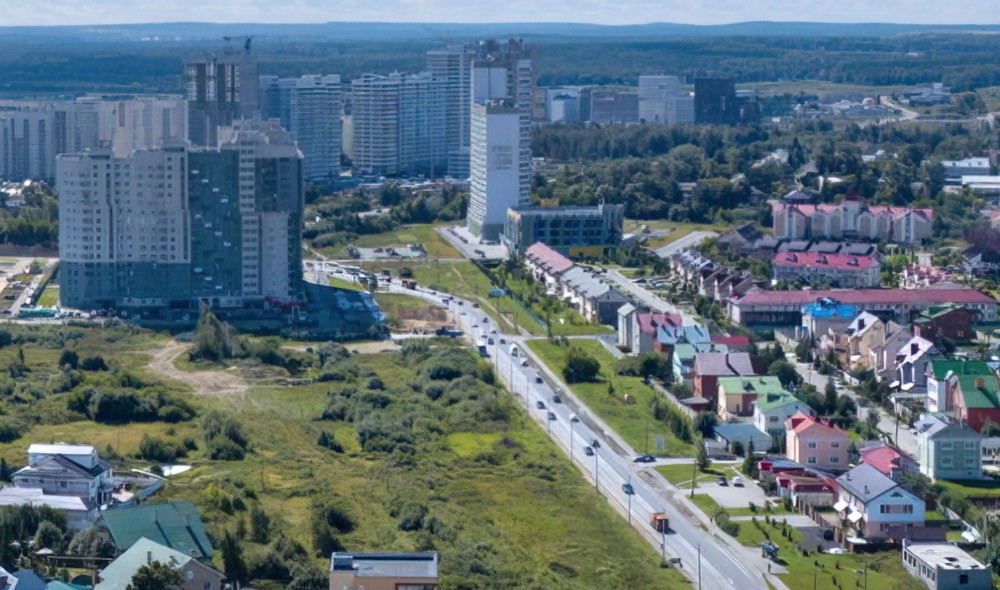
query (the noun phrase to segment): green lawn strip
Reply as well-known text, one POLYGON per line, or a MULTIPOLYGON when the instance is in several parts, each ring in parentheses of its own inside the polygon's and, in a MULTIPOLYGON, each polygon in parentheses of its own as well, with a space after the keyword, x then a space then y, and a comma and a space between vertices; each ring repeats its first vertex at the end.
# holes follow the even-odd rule
MULTIPOLYGON (((773 507, 767 512, 763 506, 757 506, 756 510, 752 510, 748 504, 746 507, 726 508, 726 511, 732 516, 756 516, 762 520, 765 515, 776 516, 787 515, 793 513, 786 510, 780 505, 773 507)), ((699 507, 706 515, 711 516, 721 507, 710 495, 702 493, 697 493, 692 497, 688 496, 692 503, 699 507)))
MULTIPOLYGON (((659 394, 642 382, 641 378, 620 376, 615 373, 615 359, 600 343, 592 340, 574 340, 571 344, 588 352, 602 364, 601 382, 571 384, 571 389, 590 410, 599 416, 619 435, 638 452, 646 452, 646 435, 648 426, 648 450, 650 454, 661 456, 694 456, 692 444, 679 440, 666 425, 654 419, 650 409, 650 402, 659 394), (657 434, 665 437, 666 449, 658 452, 654 447, 654 438, 657 434), (614 386, 615 397, 608 396, 608 381, 614 386), (633 403, 626 404, 623 397, 627 394, 633 399, 633 403)), ((535 340, 527 343, 555 373, 561 375, 569 348, 544 340, 535 340)))
POLYGON ((328 280, 329 285, 335 287, 348 290, 359 291, 363 291, 364 289, 360 284, 335 277, 329 275, 328 280))
MULTIPOLYGON (((683 489, 690 489, 692 486, 692 479, 695 475, 693 462, 690 464, 676 464, 659 466, 654 468, 658 472, 669 482, 683 489)), ((696 478, 698 482, 707 481, 711 481, 724 473, 716 468, 711 468, 707 471, 698 471, 696 478)))
MULTIPOLYGON (((790 589, 813 588, 820 590, 839 590, 843 588, 865 587, 865 563, 869 564, 867 571, 867 588, 882 590, 917 590, 924 587, 917 579, 909 575, 902 566, 899 550, 864 554, 849 554, 833 555, 825 553, 816 553, 814 549, 810 549, 807 557, 796 544, 781 536, 780 515, 776 526, 765 523, 762 517, 758 519, 760 526, 768 533, 770 540, 780 546, 778 563, 788 567, 788 573, 780 576, 785 585, 790 589)), ((764 534, 753 522, 739 521, 737 541, 744 546, 753 547, 766 540, 764 534)), ((793 533, 793 537, 798 538, 798 533, 793 533)))
POLYGON ((36 303, 40 307, 54 307, 59 305, 59 285, 50 283, 44 290, 36 303))
POLYGON ((982 480, 946 481, 943 480, 936 482, 945 488, 945 490, 959 495, 963 497, 989 496, 987 497, 1000 496, 1000 480, 990 478, 982 480))
MULTIPOLYGON (((403 225, 389 232, 361 235, 351 242, 355 247, 370 248, 396 246, 405 246, 409 244, 419 244, 424 248, 429 258, 461 258, 461 254, 438 234, 433 224, 403 225)), ((322 255, 330 258, 345 259, 350 257, 347 248, 347 244, 319 249, 322 255)))
MULTIPOLYGON (((656 249, 674 242, 686 236, 695 231, 714 231, 720 233, 730 230, 732 226, 725 224, 707 224, 661 221, 655 221, 639 220, 638 223, 647 225, 652 230, 663 230, 668 229, 673 230, 664 236, 656 237, 646 241, 643 245, 648 248, 656 249)), ((629 220, 627 227, 634 228, 635 226, 633 221, 629 220)))

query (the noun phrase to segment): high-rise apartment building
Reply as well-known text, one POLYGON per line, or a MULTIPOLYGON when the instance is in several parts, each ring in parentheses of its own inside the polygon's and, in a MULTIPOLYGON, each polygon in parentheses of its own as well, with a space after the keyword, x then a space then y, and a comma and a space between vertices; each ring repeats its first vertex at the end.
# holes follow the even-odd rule
POLYGON ((452 45, 442 49, 431 50, 426 53, 426 66, 434 81, 441 86, 443 104, 445 131, 445 139, 448 159, 447 174, 455 178, 467 178, 469 174, 469 161, 471 86, 471 70, 475 53, 473 45, 452 45))
POLYGON ((639 106, 638 96, 634 91, 628 92, 613 89, 587 88, 581 91, 581 103, 580 107, 582 120, 597 123, 637 123, 639 119, 639 106))
POLYGON ((188 103, 188 140, 194 145, 215 147, 218 142, 218 127, 230 125, 239 118, 252 116, 259 112, 259 74, 256 60, 249 50, 249 39, 241 49, 230 47, 218 54, 208 54, 186 59, 184 63, 184 74, 185 90, 188 103))
POLYGON ((13 180, 17 181, 29 179, 50 180, 55 176, 55 158, 58 151, 56 137, 56 112, 50 107, 22 107, 10 109, 0 109, 0 180, 13 180))
POLYGON ((64 153, 75 153, 89 148, 110 147, 119 155, 126 155, 134 150, 182 144, 186 134, 184 101, 178 96, 114 96, 88 95, 73 101, 0 101, 0 180, 54 180, 56 171, 56 155, 64 153))
POLYGON ((478 45, 472 73, 472 98, 470 164, 470 203, 467 221, 467 226, 472 233, 486 240, 497 240, 502 232, 507 209, 529 202, 531 165, 530 135, 534 104, 534 69, 529 49, 522 41, 512 39, 508 41, 483 41, 478 45), (511 145, 510 136, 515 120, 517 124, 517 142, 511 145))
POLYGON ((740 109, 737 98, 734 81, 732 78, 703 78, 695 78, 695 121, 700 124, 734 125, 740 122, 740 109))
POLYGON ((261 77, 262 112, 267 117, 279 119, 282 126, 290 132, 303 154, 306 180, 319 180, 336 178, 340 172, 342 134, 343 102, 340 75, 308 75, 297 78, 279 79, 275 77, 261 77))
POLYGON ((285 299, 297 291, 301 278, 301 230, 303 205, 302 158, 290 136, 273 121, 246 121, 219 130, 220 148, 191 149, 178 147, 136 151, 127 156, 115 156, 108 148, 59 156, 57 165, 60 213, 61 304, 84 309, 109 307, 194 308, 204 299, 214 306, 236 306, 270 297, 285 299))
POLYGON ((471 117, 472 134, 470 168, 470 197, 467 216, 467 226, 471 232, 484 240, 498 240, 503 231, 508 209, 516 207, 528 201, 520 196, 526 194, 530 187, 524 185, 529 181, 522 169, 520 158, 521 131, 524 113, 516 108, 511 99, 496 99, 473 105, 471 117))
POLYGON ((639 77, 639 117, 642 122, 654 124, 681 124, 694 122, 693 103, 689 93, 682 90, 681 81, 677 76, 644 75, 639 77))
POLYGON ((364 174, 393 175, 421 173, 431 177, 445 175, 447 163, 446 131, 443 94, 440 86, 429 72, 411 75, 396 73, 385 76, 369 74, 352 80, 351 97, 354 168, 364 174))

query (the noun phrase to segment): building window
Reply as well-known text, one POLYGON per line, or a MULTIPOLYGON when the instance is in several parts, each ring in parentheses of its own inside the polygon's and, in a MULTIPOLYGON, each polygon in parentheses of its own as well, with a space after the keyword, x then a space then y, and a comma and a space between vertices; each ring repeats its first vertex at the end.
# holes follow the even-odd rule
POLYGON ((808 444, 808 448, 813 449, 817 448, 817 443, 815 442, 809 442, 808 444))
POLYGON ((960 574, 959 579, 959 584, 963 585, 968 584, 969 580, 968 574, 960 574))
POLYGON ((817 462, 817 458, 815 457, 809 457, 807 462, 811 464, 815 464, 817 462))
POLYGON ((838 448, 840 447, 840 443, 838 442, 834 442, 830 444, 832 448, 838 448))
POLYGON ((832 457, 830 460, 831 463, 838 463, 839 461, 839 457, 832 457))

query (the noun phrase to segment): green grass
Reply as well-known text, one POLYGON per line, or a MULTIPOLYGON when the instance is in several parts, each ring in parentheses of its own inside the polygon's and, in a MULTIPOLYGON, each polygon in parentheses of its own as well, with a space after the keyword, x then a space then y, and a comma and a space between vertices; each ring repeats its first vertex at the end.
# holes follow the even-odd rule
MULTIPOLYGON (((615 373, 615 359, 600 343, 590 340, 574 340, 571 345, 577 346, 598 359, 602 367, 601 376, 604 381, 596 383, 579 383, 571 385, 572 390, 588 409, 598 415, 619 435, 638 452, 646 450, 646 427, 648 426, 649 454, 663 456, 693 456, 694 452, 692 445, 679 439, 666 425, 655 420, 650 411, 650 401, 660 395, 642 382, 641 378, 620 376, 615 373), (666 444, 666 451, 658 451, 653 447, 654 435, 664 435, 666 444), (608 396, 608 381, 614 386, 615 397, 608 396), (626 393, 634 399, 634 403, 626 404, 623 400, 626 393)), ((569 348, 544 340, 528 341, 528 346, 555 372, 561 375, 569 348)))
POLYGON ((936 482, 944 487, 946 491, 950 491, 963 497, 970 496, 974 497, 979 496, 988 496, 986 497, 1000 496, 1000 480, 991 478, 982 480, 948 481, 941 480, 936 482))
POLYGON ((41 307, 54 307, 59 305, 59 285, 50 283, 44 290, 37 301, 37 305, 41 307))
MULTIPOLYGON (((693 463, 691 464, 677 464, 654 467, 667 481, 682 489, 692 489, 693 463)), ((708 471, 698 471, 697 476, 697 482, 708 481, 712 481, 717 477, 724 473, 716 468, 709 467, 708 471)))
MULTIPOLYGON (((423 246, 429 258, 462 258, 461 254, 438 234, 433 224, 414 224, 400 226, 392 231, 378 234, 362 235, 352 242, 356 247, 369 248, 392 246, 404 246, 408 244, 419 244, 423 246)), ((322 255, 332 258, 345 259, 350 258, 346 245, 319 249, 322 255)))
MULTIPOLYGON (((750 509, 749 504, 745 507, 733 508, 726 508, 726 511, 732 516, 756 516, 761 519, 766 515, 785 515, 793 513, 786 510, 780 505, 774 507, 770 510, 765 510, 763 506, 758 506, 756 511, 750 509)), ((689 500, 701 509, 706 515, 711 516, 717 512, 721 507, 709 494, 695 494, 693 497, 687 496, 689 500)), ((731 478, 733 473, 726 474, 731 478)))
MULTIPOLYGON (((509 297, 489 297, 488 294, 493 287, 489 278, 472 263, 467 261, 444 263, 392 261, 384 262, 365 262, 358 265, 374 273, 386 269, 396 272, 405 267, 412 271, 414 279, 422 286, 447 292, 479 303, 494 321, 499 322, 504 331, 511 332, 517 327, 522 328, 532 335, 539 336, 546 335, 546 327, 526 311, 520 304, 509 297)), ((610 327, 592 324, 577 324, 552 322, 552 331, 554 336, 566 336, 610 333, 610 327)), ((577 314, 577 319, 583 321, 577 314)))
MULTIPOLYGON (((916 578, 909 575, 902 566, 899 550, 867 554, 851 554, 833 555, 810 550, 808 556, 804 556, 796 544, 781 536, 780 527, 773 527, 759 518, 760 525, 768 532, 771 541, 780 546, 778 562, 788 567, 788 573, 779 577, 789 589, 814 588, 814 582, 817 590, 838 590, 842 588, 865 587, 865 566, 867 562, 867 588, 881 590, 917 590, 925 587, 916 578)), ((738 522, 739 532, 736 541, 745 546, 754 547, 765 540, 764 533, 751 522, 738 522)))
POLYGON ((328 276, 328 282, 330 286, 348 290, 362 291, 365 289, 360 284, 356 283, 332 276, 328 276))
MULTIPOLYGON (((509 418, 497 422, 470 412, 471 420, 445 422, 443 415, 415 414, 417 420, 435 420, 430 436, 417 442, 414 449, 389 453, 362 449, 359 433, 374 418, 397 421, 401 415, 376 412, 365 422, 316 420, 328 403, 330 389, 352 387, 362 396, 370 374, 381 378, 391 399, 406 395, 410 403, 424 395, 410 386, 425 379, 398 354, 354 355, 348 362, 358 366, 358 378, 348 384, 301 381, 297 386, 278 385, 279 380, 261 377, 254 367, 239 362, 234 368, 252 384, 245 396, 191 398, 201 412, 218 408, 237 417, 253 449, 243 461, 213 461, 207 457, 199 422, 108 425, 78 419, 57 424, 55 407, 65 407, 65 396, 24 404, 42 420, 25 417, 24 422, 34 424, 18 441, 0 444, 0 455, 12 465, 23 464, 28 443, 61 441, 91 444, 104 451, 108 446, 127 458, 137 452, 140 439, 147 433, 175 442, 190 437, 201 447, 182 460, 194 469, 173 478, 158 499, 187 499, 198 505, 214 539, 247 518, 243 512, 228 514, 209 506, 205 490, 213 485, 247 499, 251 488, 260 505, 288 539, 306 547, 316 566, 323 569, 329 557, 313 553, 309 519, 314 500, 339 499, 356 525, 352 531, 337 535, 341 545, 352 551, 414 551, 434 548, 441 553, 444 588, 472 582, 458 573, 474 562, 491 585, 530 588, 682 588, 690 586, 676 570, 659 568, 658 553, 621 518, 568 461, 561 451, 505 392, 498 397, 509 418), (413 503, 423 506, 435 524, 413 532, 400 530, 398 511, 413 503), (345 451, 341 454, 316 445, 320 431, 332 432, 345 451), (515 449, 498 461, 491 458, 497 447, 515 449)), ((34 329, 34 334, 83 334, 71 343, 83 356, 99 349, 110 364, 126 366, 145 378, 145 355, 134 353, 162 341, 163 336, 122 328, 104 330, 61 327, 34 329)), ((45 348, 29 343, 23 345, 32 383, 56 373, 59 348, 45 348)), ((261 555, 265 548, 245 540, 242 549, 249 560, 261 555)), ((9 364, 17 351, 13 346, 0 349, 0 364, 9 364)), ((253 587, 270 590, 288 585, 265 581, 253 587)), ((184 390, 182 386, 165 382, 160 387, 184 390)), ((128 460, 129 464, 146 467, 149 461, 128 460)), ((399 430, 420 425, 399 422, 399 430)), ((315 376, 319 369, 308 368, 305 376, 315 376)), ((218 551, 215 566, 222 566, 218 551)))
MULTIPOLYGON (((655 230, 671 229, 672 231, 665 236, 653 238, 644 243, 645 247, 653 249, 659 248, 669 244, 695 231, 715 231, 721 233, 731 229, 732 226, 725 224, 705 224, 678 222, 672 222, 660 220, 655 221, 639 220, 638 224, 644 224, 655 230)), ((629 222, 626 227, 632 228, 634 222, 629 222)))

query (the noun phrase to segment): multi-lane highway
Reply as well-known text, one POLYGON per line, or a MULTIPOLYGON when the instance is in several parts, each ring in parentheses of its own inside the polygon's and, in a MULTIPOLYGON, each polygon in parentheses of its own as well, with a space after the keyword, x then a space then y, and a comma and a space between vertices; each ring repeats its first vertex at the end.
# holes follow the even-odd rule
POLYGON ((390 291, 420 297, 449 309, 468 338, 477 346, 485 345, 488 360, 494 364, 497 374, 521 401, 532 418, 538 422, 617 511, 630 521, 646 540, 669 559, 698 586, 705 588, 767 588, 763 576, 743 559, 687 518, 671 494, 661 494, 638 475, 640 467, 633 463, 634 452, 598 425, 599 420, 590 415, 574 396, 544 368, 524 344, 525 338, 502 333, 491 318, 467 301, 421 288, 407 290, 394 280, 389 286, 390 291), (669 517, 671 530, 666 534, 657 533, 649 524, 653 512, 663 512, 669 517), (594 454, 588 456, 585 447, 590 447, 594 454))

